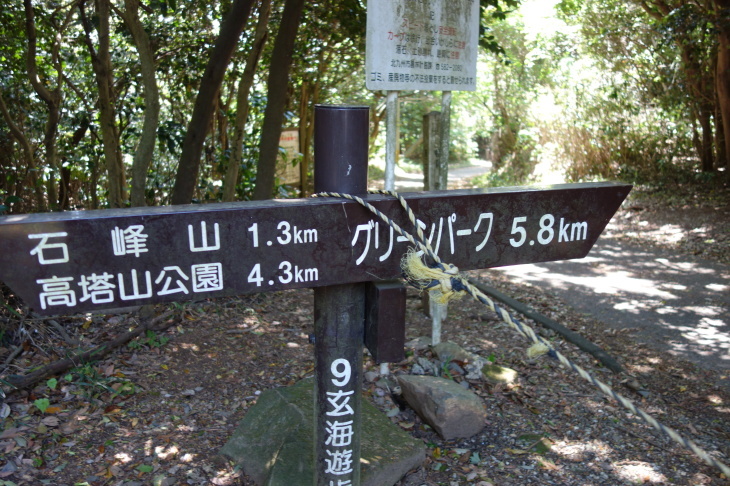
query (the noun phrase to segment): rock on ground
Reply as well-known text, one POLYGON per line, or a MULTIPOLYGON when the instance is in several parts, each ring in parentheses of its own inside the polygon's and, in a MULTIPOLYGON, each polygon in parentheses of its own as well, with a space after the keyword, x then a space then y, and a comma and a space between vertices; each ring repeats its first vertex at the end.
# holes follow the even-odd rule
MULTIPOLYGON (((259 485, 281 486, 304 485, 309 484, 302 478, 313 478, 313 434, 314 401, 313 394, 314 381, 308 378, 292 386, 273 389, 262 393, 256 405, 248 412, 231 438, 221 450, 221 454, 232 459, 259 485)), ((361 459, 361 485, 366 486, 383 486, 395 484, 410 470, 421 465, 425 459, 424 444, 392 424, 383 414, 367 401, 362 400, 361 459)))
POLYGON ((470 437, 480 432, 486 424, 486 409, 484 403, 478 396, 451 380, 439 377, 423 376, 399 375, 398 380, 404 399, 443 439, 463 438, 470 437))

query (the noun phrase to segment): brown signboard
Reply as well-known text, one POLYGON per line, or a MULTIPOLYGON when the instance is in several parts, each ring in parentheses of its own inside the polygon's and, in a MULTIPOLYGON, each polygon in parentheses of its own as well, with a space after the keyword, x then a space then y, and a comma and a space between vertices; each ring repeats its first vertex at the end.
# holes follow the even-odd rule
MULTIPOLYGON (((40 314, 58 314, 285 289, 391 279, 400 277, 400 259, 411 245, 358 203, 332 198, 307 199, 19 215, 0 217, 0 278, 40 314)), ((513 188, 404 194, 430 243, 444 261, 455 264, 462 270, 585 257, 632 186, 613 183, 591 183, 533 188, 513 188)), ((413 230, 398 202, 391 197, 371 195, 365 198, 406 230, 413 230)))

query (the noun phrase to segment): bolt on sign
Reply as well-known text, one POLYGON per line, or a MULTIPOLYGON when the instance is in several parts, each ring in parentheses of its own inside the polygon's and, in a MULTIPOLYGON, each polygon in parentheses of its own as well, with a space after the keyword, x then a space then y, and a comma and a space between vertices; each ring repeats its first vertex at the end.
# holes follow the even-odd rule
POLYGON ((367 11, 366 50, 366 85, 369 90, 414 90, 473 91, 476 87, 479 23, 479 2, 475 0, 369 0, 367 11))
MULTIPOLYGON (((6 249, 0 254, 0 278, 41 314, 55 314, 277 290, 391 279, 400 277, 400 261, 409 244, 389 226, 353 201, 301 199, 185 206, 18 215, 0 217, 0 236, 6 249)), ((540 190, 521 188, 407 194, 406 199, 420 219, 418 223, 438 255, 462 270, 585 257, 631 187, 607 182, 556 186, 540 190)), ((397 201, 390 197, 372 195, 364 198, 407 230, 410 224, 397 201)))

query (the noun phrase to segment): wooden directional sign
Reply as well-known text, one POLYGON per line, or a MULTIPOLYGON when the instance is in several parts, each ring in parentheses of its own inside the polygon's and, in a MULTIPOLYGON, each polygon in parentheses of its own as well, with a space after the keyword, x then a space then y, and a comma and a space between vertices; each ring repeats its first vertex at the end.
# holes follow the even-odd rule
MULTIPOLYGON (((331 198, 309 199, 21 215, 0 217, 0 278, 40 314, 56 314, 285 289, 391 279, 400 276, 400 260, 410 245, 358 203, 331 198)), ((585 257, 631 188, 628 184, 592 183, 538 188, 516 188, 405 194, 433 248, 444 261, 457 265, 462 270, 585 257)), ((370 196, 366 199, 406 230, 413 230, 397 200, 386 196, 370 196)))

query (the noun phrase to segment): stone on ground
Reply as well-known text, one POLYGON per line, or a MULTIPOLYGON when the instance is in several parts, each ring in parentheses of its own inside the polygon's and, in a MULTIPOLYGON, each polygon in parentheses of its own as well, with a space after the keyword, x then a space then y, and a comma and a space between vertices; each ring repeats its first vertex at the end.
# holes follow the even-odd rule
POLYGON ((421 351, 426 350, 430 347, 432 342, 432 337, 422 336, 407 342, 405 345, 407 348, 416 350, 417 351, 421 351))
POLYGON ((465 438, 475 435, 481 431, 486 422, 486 409, 482 400, 475 394, 450 379, 428 376, 399 375, 398 380, 404 399, 419 415, 426 422, 444 439, 465 438))
POLYGON ((449 341, 445 341, 433 346, 433 351, 441 361, 454 360, 464 362, 470 362, 475 360, 476 358, 473 354, 468 352, 455 343, 449 341))
POLYGON ((455 343, 447 341, 438 344, 433 347, 433 351, 442 362, 447 363, 451 361, 457 361, 462 365, 468 380, 478 380, 482 379, 482 368, 487 362, 487 360, 475 354, 468 352, 455 343))
MULTIPOLYGON (((314 380, 308 379, 289 387, 273 389, 263 392, 255 405, 250 409, 229 441, 225 444, 220 453, 234 461, 250 477, 260 486, 306 486, 312 482, 303 478, 313 478, 314 456, 313 432, 314 404, 313 392, 314 380)), ((366 486, 386 486, 395 484, 410 470, 420 465, 426 459, 423 443, 409 435, 393 424, 367 400, 362 400, 361 460, 361 485, 366 486)))

